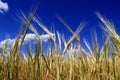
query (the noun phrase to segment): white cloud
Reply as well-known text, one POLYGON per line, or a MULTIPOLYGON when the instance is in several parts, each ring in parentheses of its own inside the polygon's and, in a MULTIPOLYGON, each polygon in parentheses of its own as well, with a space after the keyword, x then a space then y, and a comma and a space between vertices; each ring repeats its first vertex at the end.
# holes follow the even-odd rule
MULTIPOLYGON (((37 40, 37 38, 35 34, 31 33, 30 33, 28 34, 27 34, 24 40, 24 42, 35 41, 37 40)), ((44 35, 40 35, 40 39, 41 38, 43 42, 47 42, 50 38, 51 37, 47 34, 42 34, 44 35)), ((51 33, 53 37, 54 35, 55 37, 55 34, 51 33)))
MULTIPOLYGON (((32 33, 28 33, 30 34, 26 34, 26 36, 24 40, 24 43, 26 43, 30 42, 34 43, 37 39, 36 35, 32 33)), ((8 47, 12 45, 15 41, 15 39, 9 39, 11 38, 4 40, 0 42, 0 46, 4 46, 7 41, 7 45, 8 47)), ((48 34, 42 34, 44 35, 40 35, 40 39, 41 38, 43 42, 47 42, 50 38, 48 34)), ((55 35, 56 34, 51 33, 54 37, 55 35)), ((22 37, 22 36, 21 35, 21 37, 22 37)), ((21 41, 21 38, 20 39, 21 41)))
POLYGON ((9 47, 10 46, 14 43, 15 39, 8 39, 4 40, 0 42, 0 46, 4 46, 6 42, 7 44, 8 42, 9 47))
MULTIPOLYGON (((30 41, 37 40, 37 38, 35 34, 31 33, 27 34, 26 35, 26 36, 24 40, 25 43, 30 41)), ((22 36, 21 35, 21 37, 22 37, 22 36)))
POLYGON ((0 0, 0 13, 3 13, 8 11, 9 7, 8 8, 8 3, 4 2, 3 2, 0 0))
MULTIPOLYGON (((47 34, 39 36, 41 37, 42 41, 47 42, 48 40, 49 38, 50 40, 50 36, 47 34)), ((55 37, 55 34, 52 33, 52 36, 55 37)))

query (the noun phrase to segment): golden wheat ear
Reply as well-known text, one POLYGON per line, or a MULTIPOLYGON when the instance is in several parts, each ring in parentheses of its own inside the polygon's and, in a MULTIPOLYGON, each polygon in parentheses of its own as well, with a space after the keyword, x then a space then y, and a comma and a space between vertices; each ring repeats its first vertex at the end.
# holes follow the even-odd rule
POLYGON ((40 26, 38 27, 40 27, 47 33, 54 42, 56 42, 56 39, 55 38, 51 33, 46 27, 47 26, 44 26, 35 16, 33 20, 40 26))
POLYGON ((120 38, 118 34, 116 33, 115 28, 112 22, 111 22, 102 16, 100 13, 96 12, 97 17, 98 17, 105 26, 107 29, 106 31, 109 31, 106 33, 109 33, 112 37, 116 38, 120 43, 120 38))
POLYGON ((60 52, 62 50, 62 46, 60 34, 57 30, 57 34, 59 46, 60 52))
MULTIPOLYGON (((33 25, 31 24, 29 24, 29 28, 36 36, 39 42, 41 42, 42 45, 42 41, 37 31, 33 25)), ((24 23, 30 22, 29 21, 23 13, 24 21, 23 19, 24 23)), ((28 30, 28 27, 27 28, 28 30)))
POLYGON ((40 1, 36 2, 38 3, 33 3, 33 5, 30 12, 29 11, 28 19, 22 11, 21 12, 21 13, 23 17, 23 18, 20 17, 25 25, 25 29, 21 40, 20 47, 21 48, 24 41, 26 35, 30 26, 36 12, 39 6, 40 1))
MULTIPOLYGON (((57 14, 57 19, 62 22, 67 29, 73 34, 71 35, 75 35, 75 34, 68 24, 59 16, 57 14)), ((79 44, 80 42, 80 41, 78 37, 76 35, 76 39, 79 44)))
MULTIPOLYGON (((111 24, 113 23, 109 21, 100 14, 101 13, 96 12, 97 17, 98 17, 105 26, 107 28, 106 32, 107 30, 107 34, 108 32, 109 34, 110 35, 114 45, 116 49, 117 53, 120 53, 120 38, 118 34, 116 32, 114 28, 115 28, 113 24, 111 24)), ((120 54, 117 55, 120 57, 120 54)))
POLYGON ((65 53, 67 49, 70 45, 75 38, 80 46, 80 40, 77 35, 78 35, 78 33, 82 30, 85 25, 84 21, 83 23, 82 21, 81 23, 78 27, 76 31, 77 32, 73 32, 73 31, 70 27, 61 17, 57 15, 57 19, 61 21, 67 29, 71 32, 73 36, 72 37, 68 42, 66 45, 64 41, 64 43, 65 47, 63 53, 65 53))
POLYGON ((65 53, 67 49, 73 41, 81 31, 85 25, 83 21, 78 27, 77 29, 73 35, 67 43, 67 44, 64 49, 63 53, 65 53))

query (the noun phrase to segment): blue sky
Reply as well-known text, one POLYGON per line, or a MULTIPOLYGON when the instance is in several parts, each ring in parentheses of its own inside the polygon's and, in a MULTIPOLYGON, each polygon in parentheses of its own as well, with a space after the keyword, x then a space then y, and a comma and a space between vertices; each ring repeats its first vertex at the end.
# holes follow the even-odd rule
MULTIPOLYGON (((98 18, 96 17, 95 12, 98 11, 104 16, 113 21, 116 29, 119 34, 120 34, 120 2, 116 0, 40 0, 40 3, 39 7, 36 14, 41 18, 43 22, 47 27, 49 29, 51 29, 51 26, 54 25, 54 29, 59 31, 60 33, 64 33, 65 37, 71 36, 71 34, 64 26, 56 17, 57 14, 61 16, 71 27, 73 30, 74 32, 82 20, 86 20, 87 22, 87 24, 80 34, 80 37, 84 37, 91 42, 91 34, 95 28, 98 35, 98 37, 99 35, 101 40, 101 34, 102 36, 101 29, 97 26, 99 26, 98 23, 100 22, 98 18)), ((4 11, 0 13, 0 40, 4 40, 7 34, 10 38, 14 38, 17 34, 19 30, 20 22, 20 20, 17 15, 20 15, 20 10, 24 12, 26 14, 28 14, 30 10, 33 3, 34 2, 38 2, 39 0, 0 0, 2 2, 7 4, 8 6, 8 10, 4 10, 4 8, 1 10, 4 11)), ((41 30, 38 26, 37 29, 42 35, 41 30)))

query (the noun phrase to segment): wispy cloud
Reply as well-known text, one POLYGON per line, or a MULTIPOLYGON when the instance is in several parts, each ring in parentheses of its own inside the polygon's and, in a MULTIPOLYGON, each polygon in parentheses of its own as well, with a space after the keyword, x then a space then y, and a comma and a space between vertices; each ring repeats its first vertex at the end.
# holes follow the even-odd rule
MULTIPOLYGON (((24 40, 24 43, 32 42, 33 43, 38 40, 37 39, 37 38, 35 34, 31 33, 30 33, 28 34, 27 34, 24 40)), ((0 42, 0 46, 4 46, 5 44, 6 43, 7 43, 7 47, 11 46, 15 41, 15 39, 9 39, 11 38, 4 40, 0 42)), ((42 34, 44 35, 40 35, 40 39, 41 38, 43 42, 47 42, 50 38, 51 37, 47 34, 42 34)), ((54 35, 55 37, 55 34, 51 33, 53 37, 54 35)), ((21 37, 22 37, 22 36, 21 35, 21 37)), ((21 38, 20 39, 21 41, 21 38)))
POLYGON ((8 8, 8 3, 4 2, 3 2, 0 0, 0 13, 3 13, 8 11, 9 7, 8 8))

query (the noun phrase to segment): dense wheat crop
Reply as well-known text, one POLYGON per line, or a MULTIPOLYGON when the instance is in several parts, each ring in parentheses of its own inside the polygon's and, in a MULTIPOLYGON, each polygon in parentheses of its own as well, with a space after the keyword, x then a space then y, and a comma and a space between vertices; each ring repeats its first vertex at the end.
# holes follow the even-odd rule
POLYGON ((0 80, 119 80, 120 78, 120 39, 114 28, 114 25, 101 15, 97 12, 96 14, 100 20, 104 27, 100 27, 108 34, 102 44, 101 48, 98 44, 96 33, 94 36, 93 39, 93 45, 94 46, 90 47, 88 41, 84 39, 84 45, 88 48, 87 52, 80 43, 80 39, 78 35, 85 25, 86 24, 83 20, 74 33, 74 31, 73 31, 61 17, 57 16, 57 17, 64 25, 70 32, 72 35, 68 42, 58 31, 56 35, 57 36, 52 36, 50 30, 46 29, 48 28, 42 24, 37 17, 34 16, 36 10, 35 10, 26 17, 23 13, 22 24, 24 24, 20 26, 25 26, 25 28, 23 32, 22 32, 21 28, 17 36, 15 41, 12 45, 9 50, 6 49, 6 45, 2 46, 0 46, 1 51, 0 52, 0 80), (21 51, 21 47, 23 46, 24 40, 29 29, 37 36, 38 41, 36 45, 36 49, 35 53, 32 52, 32 48, 30 48, 30 49, 26 47, 27 53, 25 53, 24 57, 20 57, 21 51), (50 36, 51 41, 50 42, 49 51, 45 53, 42 48, 42 41, 40 37, 39 38, 39 34, 32 23, 31 22, 33 21, 50 36), (77 43, 76 46, 78 47, 74 47, 73 48, 72 43, 75 39, 77 43), (64 44, 64 49, 62 49, 63 46, 61 46, 62 42, 64 44), (21 41, 20 38, 21 34, 22 35, 23 35, 21 41), (28 54, 30 56, 25 56, 28 54), (5 54, 6 55, 8 56, 6 58, 5 54))

